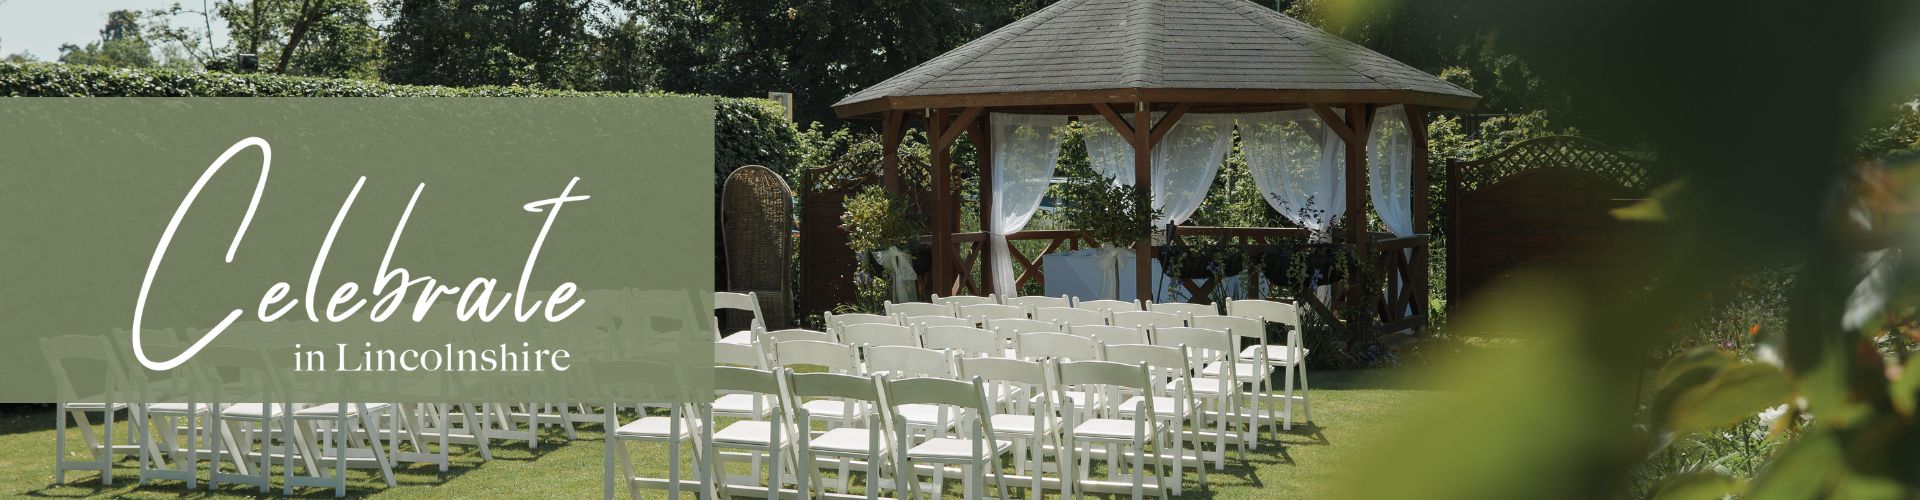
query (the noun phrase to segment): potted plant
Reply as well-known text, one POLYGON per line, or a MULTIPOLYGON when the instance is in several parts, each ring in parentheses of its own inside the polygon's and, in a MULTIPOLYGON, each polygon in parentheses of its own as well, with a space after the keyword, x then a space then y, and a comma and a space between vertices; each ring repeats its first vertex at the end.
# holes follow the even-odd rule
POLYGON ((1093 178, 1074 178, 1063 187, 1061 217, 1064 223, 1077 229, 1081 237, 1098 245, 1094 255, 1103 261, 1101 267, 1106 275, 1108 299, 1118 298, 1118 269, 1120 258, 1128 248, 1151 235, 1153 222, 1161 213, 1152 208, 1150 193, 1140 187, 1117 184, 1107 179, 1093 178))
POLYGON ((885 270, 893 290, 893 301, 900 302, 915 300, 918 275, 931 268, 930 249, 919 243, 919 239, 926 231, 921 214, 912 199, 904 194, 889 192, 880 186, 874 185, 863 189, 845 200, 845 211, 842 215, 842 228, 848 233, 848 246, 858 254, 864 268, 885 270))

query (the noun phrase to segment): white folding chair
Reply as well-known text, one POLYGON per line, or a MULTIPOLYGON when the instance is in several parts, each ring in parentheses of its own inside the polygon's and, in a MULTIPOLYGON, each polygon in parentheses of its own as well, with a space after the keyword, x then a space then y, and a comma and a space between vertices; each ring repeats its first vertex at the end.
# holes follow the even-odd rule
MULTIPOLYGON (((306 475, 294 475, 295 463, 289 454, 283 466, 282 495, 291 495, 296 487, 328 487, 334 489, 336 497, 345 496, 347 468, 378 468, 388 488, 395 486, 392 463, 379 434, 382 428, 377 421, 382 415, 391 418, 389 429, 398 430, 395 405, 383 403, 327 403, 297 409, 281 415, 284 428, 300 430, 295 435, 307 438, 306 446, 295 447, 287 453, 309 450, 312 454, 311 460, 302 461, 308 468, 306 475), (330 470, 332 474, 322 474, 322 468, 330 470)), ((397 438, 397 432, 390 437, 397 438)))
POLYGON ((1048 307, 1073 307, 1073 299, 1065 294, 1058 297, 1040 296, 1025 296, 1009 297, 1002 300, 1003 304, 1033 309, 1048 307))
MULTIPOLYGON (((906 346, 876 346, 868 349, 867 374, 896 378, 922 377, 953 378, 952 357, 951 352, 906 346)), ((896 428, 917 434, 935 435, 953 427, 956 423, 953 413, 935 405, 894 404, 891 413, 896 428)))
MULTIPOLYGON (((1309 351, 1303 344, 1303 323, 1299 308, 1296 304, 1259 300, 1231 300, 1227 303, 1229 316, 1257 319, 1270 323, 1279 323, 1286 329, 1286 344, 1277 348, 1270 346, 1265 349, 1270 365, 1286 369, 1282 382, 1286 396, 1286 419, 1283 428, 1291 429, 1292 414, 1291 407, 1296 402, 1301 405, 1305 419, 1311 422, 1310 386, 1306 361, 1309 351), (1294 373, 1297 369, 1300 395, 1295 396, 1294 373)), ((1250 362, 1255 358, 1252 345, 1241 351, 1241 359, 1250 362)))
MULTIPOLYGON (((733 418, 766 419, 777 404, 776 398, 768 393, 751 394, 746 392, 739 393, 727 393, 719 395, 712 404, 711 411, 714 415, 733 418)), ((765 369, 768 365, 765 354, 761 349, 751 346, 723 344, 714 344, 714 359, 717 367, 736 367, 756 369, 765 369)))
POLYGON ((887 315, 860 313, 835 314, 829 311, 823 315, 827 333, 838 333, 841 328, 847 325, 869 323, 901 324, 900 318, 892 315, 887 315))
MULTIPOLYGON (((1260 320, 1235 316, 1216 316, 1201 320, 1210 327, 1226 331, 1238 340, 1239 345, 1247 346, 1240 350, 1236 362, 1237 376, 1244 379, 1255 377, 1262 383, 1254 395, 1252 410, 1262 412, 1262 425, 1269 425, 1277 419, 1282 420, 1282 430, 1291 430, 1292 411, 1296 398, 1293 389, 1294 378, 1289 364, 1277 358, 1285 356, 1300 344, 1296 341, 1287 346, 1275 346, 1268 342, 1266 322, 1260 320), (1272 393, 1273 389, 1272 374, 1276 369, 1288 369, 1281 375, 1284 393, 1277 398, 1272 393)), ((1201 374, 1208 376, 1217 376, 1224 368, 1220 362, 1208 366, 1201 374)), ((1298 397, 1299 401, 1305 402, 1305 397, 1298 397)))
POLYGON ((1026 307, 997 304, 975 304, 960 306, 958 316, 969 319, 977 323, 982 323, 995 319, 1029 319, 1029 311, 1026 307))
POLYGON ((939 304, 920 302, 894 303, 889 301, 883 303, 884 311, 891 316, 945 316, 956 317, 957 307, 950 304, 939 304))
POLYGON ((918 347, 920 342, 914 328, 904 326, 884 324, 857 324, 844 327, 840 336, 841 343, 852 346, 860 347, 881 346, 907 346, 918 347))
MULTIPOLYGON (((709 460, 703 456, 703 446, 695 441, 695 436, 704 436, 708 425, 695 415, 704 415, 704 409, 699 414, 689 410, 689 405, 676 403, 669 405, 668 416, 644 416, 634 421, 618 426, 611 434, 606 444, 613 448, 615 458, 621 465, 621 476, 632 498, 639 499, 642 488, 667 490, 669 498, 679 498, 682 489, 694 488, 702 498, 713 498, 713 478, 709 460), (668 446, 668 477, 663 479, 639 476, 635 474, 628 442, 662 443, 668 446), (680 448, 684 444, 692 448, 698 479, 691 481, 681 479, 680 448)), ((612 475, 611 463, 607 463, 607 474, 612 475)))
POLYGON ((1111 312, 1128 311, 1141 311, 1145 310, 1144 301, 1127 301, 1104 299, 1098 300, 1084 300, 1078 301, 1071 307, 1082 309, 1111 312))
MULTIPOLYGON (((1135 419, 1144 418, 1149 415, 1172 429, 1169 433, 1172 441, 1170 449, 1154 449, 1161 459, 1171 458, 1173 474, 1169 479, 1173 495, 1181 494, 1189 456, 1186 450, 1189 423, 1195 425, 1191 434, 1197 437, 1203 417, 1201 402, 1195 398, 1192 389, 1191 372, 1199 367, 1191 361, 1185 348, 1138 344, 1103 345, 1103 358, 1109 361, 1128 364, 1145 363, 1152 379, 1151 388, 1143 394, 1133 395, 1116 406, 1116 413, 1135 419), (1152 409, 1152 414, 1143 413, 1142 406, 1152 409)), ((1205 454, 1198 440, 1193 440, 1192 467, 1198 470, 1199 486, 1206 488, 1207 474, 1204 462, 1205 454)))
MULTIPOLYGON (((1050 359, 1060 359, 1080 361, 1099 360, 1099 344, 1090 338, 1060 333, 1026 333, 1016 338, 1016 350, 1019 358, 1032 361, 1038 361, 1050 359)), ((1082 412, 1091 412, 1108 404, 1110 399, 1096 393, 1071 392, 1067 394, 1072 404, 1062 404, 1063 409, 1071 409, 1082 412)))
POLYGON ((1118 326, 1159 328, 1166 327, 1180 327, 1187 326, 1186 315, 1173 313, 1146 311, 1114 311, 1109 322, 1113 325, 1118 326))
POLYGON ((766 332, 763 337, 769 341, 764 344, 775 345, 780 343, 803 340, 835 343, 839 342, 839 338, 831 333, 801 328, 786 329, 766 332))
POLYGON ((929 498, 942 498, 941 492, 947 470, 944 464, 959 464, 964 499, 976 500, 985 494, 984 479, 990 470, 1001 499, 1006 499, 1006 482, 998 460, 1001 454, 1011 449, 1011 442, 999 440, 992 424, 993 409, 987 400, 983 380, 959 381, 948 378, 921 377, 900 379, 885 379, 883 399, 901 415, 913 408, 932 407, 957 420, 958 436, 936 435, 915 441, 906 428, 895 424, 895 450, 900 450, 896 455, 895 478, 897 491, 908 497, 918 497, 920 489, 918 464, 931 465, 932 480, 929 498))
POLYGON ((1032 319, 1064 325, 1107 325, 1111 316, 1111 311, 1102 309, 1066 308, 1049 307, 1034 309, 1032 319))
POLYGON ((718 408, 710 408, 702 420, 702 441, 708 451, 707 455, 713 462, 707 465, 707 470, 714 471, 719 497, 729 498, 751 492, 763 493, 768 500, 779 500, 783 494, 802 495, 798 490, 783 490, 785 466, 792 462, 791 436, 796 432, 785 419, 784 410, 777 402, 782 392, 777 375, 770 371, 743 367, 719 366, 714 371, 714 390, 724 398, 738 396, 750 401, 766 401, 770 404, 764 413, 730 423, 716 431, 718 408), (729 462, 749 462, 750 475, 742 477, 729 475, 725 464, 729 462), (760 481, 763 460, 768 464, 765 485, 760 481))
MULTIPOLYGON (((1077 491, 1128 488, 1135 500, 1143 498, 1144 492, 1150 488, 1162 499, 1167 498, 1165 464, 1159 453, 1147 453, 1147 448, 1162 449, 1172 428, 1156 418, 1130 418, 1136 415, 1155 415, 1154 399, 1148 398, 1142 400, 1132 413, 1104 412, 1084 419, 1069 411, 1065 425, 1065 445, 1061 448, 1063 465, 1073 463, 1077 457, 1079 464, 1068 480, 1077 491), (1103 443, 1107 448, 1103 456, 1107 463, 1108 479, 1100 482, 1091 478, 1091 461, 1095 453, 1093 447, 1103 443), (1145 470, 1150 457, 1152 471, 1145 470)), ((1149 392, 1154 386, 1147 363, 1129 364, 1102 361, 1055 361, 1056 386, 1066 398, 1075 392, 1090 394, 1124 391, 1149 392)))
POLYGON ((1056 322, 1027 319, 1001 319, 997 320, 988 320, 983 328, 992 332, 1001 339, 1009 357, 1015 356, 1014 347, 1016 338, 1019 334, 1034 332, 1059 333, 1064 331, 1063 325, 1056 322))
POLYGON ((885 429, 892 423, 890 417, 886 415, 877 377, 832 373, 797 373, 789 368, 782 371, 790 398, 787 407, 793 408, 797 443, 796 489, 813 498, 826 497, 824 481, 820 474, 820 458, 837 461, 838 469, 836 489, 843 497, 851 485, 850 469, 855 462, 863 463, 866 475, 865 497, 870 500, 877 499, 882 486, 891 486, 884 479, 892 454, 892 447, 884 436, 893 435, 885 429), (816 434, 811 431, 814 413, 807 408, 810 404, 829 400, 855 410, 848 412, 863 415, 864 427, 840 426, 816 434), (822 398, 800 404, 794 403, 806 398, 822 398))
MULTIPOLYGON (((859 360, 857 348, 842 344, 814 341, 793 341, 776 344, 776 353, 781 367, 812 366, 821 368, 827 373, 850 374, 861 374, 865 372, 859 360)), ((786 406, 799 410, 806 410, 815 417, 827 420, 829 426, 840 426, 857 424, 870 415, 871 408, 847 404, 842 401, 827 399, 810 401, 789 401, 786 406)))
POLYGON ((1151 302, 1147 304, 1147 310, 1152 311, 1192 316, 1209 315, 1220 315, 1220 309, 1213 303, 1196 303, 1174 302, 1167 303, 1151 302))
MULTIPOLYGON (((1235 354, 1235 337, 1224 330, 1190 328, 1169 328, 1156 330, 1152 340, 1155 345, 1174 347, 1185 346, 1194 362, 1204 366, 1224 364, 1225 368, 1213 375, 1196 376, 1191 379, 1193 390, 1197 397, 1208 401, 1213 405, 1208 411, 1209 416, 1216 419, 1215 446, 1220 451, 1226 443, 1227 425, 1246 429, 1236 440, 1244 461, 1244 449, 1258 447, 1258 432, 1271 417, 1271 413, 1259 410, 1268 406, 1258 389, 1265 386, 1258 380, 1244 378, 1235 354), (1249 397, 1242 389, 1250 385, 1257 390, 1249 397)), ((1224 452, 1215 458, 1216 469, 1224 468, 1224 452)))
POLYGON ((999 297, 995 294, 990 294, 984 297, 979 296, 965 295, 948 296, 944 297, 934 293, 931 300, 932 303, 956 306, 962 306, 978 304, 999 304, 999 297))
POLYGON ((276 451, 287 460, 285 467, 291 468, 293 457, 299 457, 306 470, 315 470, 314 455, 301 427, 289 424, 287 417, 296 407, 283 401, 290 393, 265 351, 256 348, 239 346, 209 345, 195 356, 206 372, 221 377, 211 385, 223 394, 214 400, 252 400, 261 402, 213 405, 209 421, 216 428, 212 434, 214 455, 210 460, 209 490, 217 490, 222 482, 255 485, 263 494, 269 490, 271 483, 271 463, 276 451), (230 473, 221 470, 222 459, 230 460, 236 472, 230 473), (237 429, 240 438, 234 440, 237 429))
POLYGON ((1071 326, 1068 333, 1072 335, 1090 338, 1099 343, 1112 344, 1144 344, 1149 343, 1148 327, 1100 325, 1088 325, 1086 326, 1071 326))
POLYGON ((144 414, 137 411, 139 407, 126 404, 130 380, 104 336, 67 335, 39 340, 39 346, 52 371, 57 397, 56 405, 55 467, 56 483, 63 483, 66 470, 98 470, 102 486, 111 486, 114 456, 118 454, 147 456, 134 433, 127 433, 127 444, 114 445, 114 417, 122 410, 128 410, 130 430, 144 424, 144 414), (69 460, 66 444, 66 423, 69 416, 79 425, 90 459, 86 461, 69 460), (100 415, 101 426, 96 431, 89 414, 100 415), (84 374, 95 369, 99 370, 93 375, 84 374))
POLYGON ((1006 355, 1005 343, 991 331, 967 326, 928 326, 921 329, 921 338, 924 348, 940 350, 952 350, 966 357, 1002 357, 1006 355))
MULTIPOLYGON (((1054 393, 1049 389, 1053 383, 1043 363, 1015 359, 983 357, 958 359, 957 366, 960 375, 968 379, 985 380, 989 399, 1004 406, 989 419, 1000 436, 1013 441, 1013 456, 1026 458, 1015 462, 1015 478, 1029 481, 1029 498, 1040 498, 1045 481, 1045 456, 1048 449, 1058 450, 1061 446, 1059 430, 1063 420, 1058 411, 1054 393)), ((1063 479, 1071 466, 1063 462, 1056 466, 1063 479)), ((1062 498, 1072 498, 1069 487, 1062 490, 1062 498)), ((1060 485, 1068 485, 1069 481, 1060 481, 1060 485)))
POLYGON ((752 337, 751 331, 755 328, 765 329, 764 316, 761 311, 760 304, 756 293, 752 292, 741 293, 731 292, 714 292, 714 306, 716 335, 719 335, 720 321, 716 320, 724 310, 736 310, 745 312, 749 314, 749 329, 728 333, 723 336, 717 336, 716 340, 720 342, 739 343, 748 342, 752 337))

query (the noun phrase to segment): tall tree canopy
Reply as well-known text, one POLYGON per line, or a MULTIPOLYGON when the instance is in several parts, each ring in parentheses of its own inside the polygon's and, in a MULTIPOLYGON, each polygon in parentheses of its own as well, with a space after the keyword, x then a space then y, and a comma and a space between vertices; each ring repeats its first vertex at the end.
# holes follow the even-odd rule
POLYGON ((589 28, 599 7, 591 0, 385 0, 380 7, 390 22, 386 44, 386 64, 382 72, 383 80, 396 83, 462 86, 491 85, 524 85, 563 89, 597 88, 597 79, 591 65, 597 40, 589 28))
POLYGON ((108 13, 108 20, 99 33, 101 39, 84 45, 64 44, 59 47, 61 63, 127 67, 152 67, 155 63, 150 45, 141 34, 138 12, 127 10, 118 10, 108 13))
POLYGON ((251 0, 243 2, 228 0, 216 8, 217 14, 229 24, 233 51, 258 54, 261 71, 295 75, 364 78, 375 77, 380 61, 380 36, 373 23, 373 10, 365 0, 251 0))

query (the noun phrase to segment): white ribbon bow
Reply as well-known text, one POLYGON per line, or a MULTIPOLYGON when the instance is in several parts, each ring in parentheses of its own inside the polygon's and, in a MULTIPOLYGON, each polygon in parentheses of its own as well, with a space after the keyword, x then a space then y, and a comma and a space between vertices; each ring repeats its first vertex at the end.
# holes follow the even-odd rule
POLYGON ((1117 247, 1110 244, 1104 244, 1093 250, 1093 257, 1103 273, 1106 290, 1105 297, 1109 299, 1118 299, 1120 287, 1119 280, 1119 269, 1123 256, 1127 255, 1130 249, 1123 247, 1117 247))
POLYGON ((893 301, 897 303, 912 302, 915 297, 917 274, 913 268, 910 254, 896 246, 884 250, 874 252, 874 256, 880 265, 889 271, 891 278, 893 293, 893 301))

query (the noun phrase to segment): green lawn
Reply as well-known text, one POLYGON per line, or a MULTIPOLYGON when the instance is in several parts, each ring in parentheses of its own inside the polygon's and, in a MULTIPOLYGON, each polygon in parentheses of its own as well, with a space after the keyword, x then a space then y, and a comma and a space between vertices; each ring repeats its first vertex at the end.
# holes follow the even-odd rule
MULTIPOLYGON (((1361 444, 1382 434, 1380 428, 1396 416, 1438 411, 1437 394, 1393 370, 1313 373, 1316 425, 1297 425, 1282 437, 1285 447, 1274 447, 1264 440, 1262 449, 1248 454, 1249 464, 1239 464, 1230 456, 1226 471, 1210 471, 1211 491, 1200 490, 1191 472, 1184 498, 1265 499, 1326 498, 1337 470, 1366 466, 1353 457, 1361 444)), ((466 497, 491 496, 589 498, 601 495, 602 435, 594 428, 570 443, 558 429, 547 432, 537 452, 518 442, 493 447, 494 460, 482 463, 476 451, 454 456, 455 464, 443 478, 432 466, 420 465, 396 471, 397 488, 385 488, 377 474, 358 469, 351 473, 350 495, 391 498, 466 497)), ((113 487, 100 487, 96 472, 69 471, 66 484, 52 485, 53 417, 45 413, 0 417, 0 497, 64 497, 107 496, 141 498, 156 497, 207 496, 204 481, 200 489, 189 493, 181 482, 161 482, 138 488, 132 460, 126 458, 116 470, 113 487)), ((664 476, 665 447, 644 448, 636 445, 632 450, 642 469, 664 476)), ((256 496, 256 489, 224 485, 217 496, 256 496)), ((331 497, 331 490, 300 490, 306 496, 331 497)), ((1026 490, 1015 487, 1009 494, 1023 497, 1026 490)), ((78 443, 78 433, 71 430, 70 443, 78 443)), ((946 491, 953 497, 956 483, 946 491)))

